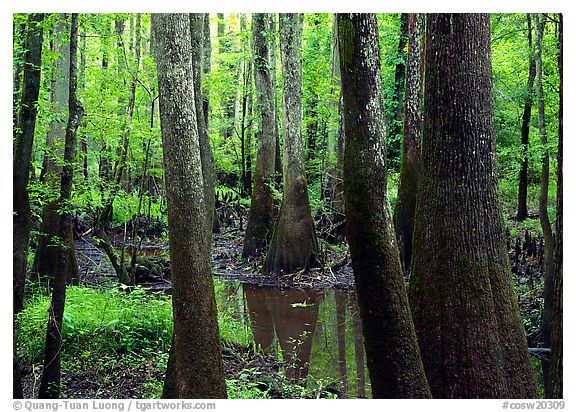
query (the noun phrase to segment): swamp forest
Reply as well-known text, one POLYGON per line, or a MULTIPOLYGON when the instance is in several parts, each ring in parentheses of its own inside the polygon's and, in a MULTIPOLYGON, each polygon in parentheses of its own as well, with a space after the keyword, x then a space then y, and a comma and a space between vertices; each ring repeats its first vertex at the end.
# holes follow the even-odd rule
POLYGON ((138 13, 13 13, 13 398, 232 398, 236 399, 325 398, 563 398, 562 202, 563 16, 559 13, 473 14, 222 13, 160 14, 138 13))

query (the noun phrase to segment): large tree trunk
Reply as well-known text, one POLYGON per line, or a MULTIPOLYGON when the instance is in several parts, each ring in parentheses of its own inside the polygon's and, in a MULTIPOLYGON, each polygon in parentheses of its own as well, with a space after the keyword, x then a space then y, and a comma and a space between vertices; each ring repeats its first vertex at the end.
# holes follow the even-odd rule
POLYGON ((401 262, 404 272, 409 271, 412 251, 412 240, 414 225, 414 215, 416 207, 416 200, 418 189, 418 172, 420 160, 420 143, 422 136, 422 99, 424 66, 423 57, 424 46, 423 42, 424 28, 424 14, 416 14, 410 13, 408 17, 408 33, 409 37, 408 48, 404 118, 404 136, 403 141, 399 183, 395 217, 395 228, 400 251, 401 262))
MULTIPOLYGON (((68 260, 70 244, 61 244, 56 248, 57 260, 55 272, 51 273, 53 279, 52 298, 49 310, 49 316, 46 337, 44 364, 39 392, 39 398, 60 398, 62 336, 62 324, 65 304, 68 260)), ((72 14, 70 29, 70 50, 68 108, 68 120, 65 135, 64 162, 61 175, 60 194, 58 202, 58 208, 66 208, 71 197, 77 139, 76 134, 84 110, 76 98, 76 89, 77 85, 76 70, 77 45, 78 37, 78 14, 72 14)), ((58 228, 58 235, 62 240, 71 232, 72 220, 70 213, 61 213, 58 228)))
POLYGON ((153 14, 154 33, 156 45, 160 111, 168 208, 169 235, 173 292, 174 332, 174 354, 176 366, 176 383, 178 396, 184 398, 226 398, 226 388, 219 337, 213 281, 211 275, 206 228, 206 210, 200 145, 194 91, 194 68, 189 16, 185 14, 153 14))
MULTIPOLYGON (((201 71, 203 51, 204 19, 207 14, 194 13, 189 14, 190 22, 191 47, 194 75, 194 96, 198 134, 199 132, 200 155, 202 167, 204 198, 206 201, 206 245, 210 254, 212 242, 212 232, 214 220, 215 206, 215 192, 214 185, 215 179, 214 166, 214 162, 209 139, 204 108, 204 101, 202 98, 202 78, 201 71)), ((176 375, 176 363, 174 337, 173 337, 170 349, 162 395, 163 399, 174 399, 179 397, 176 375)))
POLYGON ((290 273, 316 264, 318 257, 318 246, 311 214, 305 171, 305 157, 301 134, 302 128, 302 66, 301 55, 303 14, 280 14, 280 33, 283 87, 282 100, 284 160, 284 189, 281 207, 264 265, 264 272, 276 274, 281 272, 290 273))
POLYGON ((385 120, 381 86, 380 57, 377 21, 375 14, 338 14, 338 26, 346 148, 344 158, 344 186, 347 232, 363 328, 368 366, 374 398, 430 398, 430 393, 419 353, 400 264, 398 248, 394 236, 387 195, 385 120))
POLYGON ((527 207, 528 177, 528 159, 529 137, 533 98, 532 94, 536 73, 536 69, 532 44, 532 24, 529 12, 527 15, 528 36, 529 62, 529 71, 526 94, 527 94, 523 112, 521 130, 521 144, 522 156, 519 175, 518 200, 517 220, 522 221, 526 219, 528 214, 527 207))
POLYGON ((563 58, 563 17, 561 13, 559 16, 559 44, 560 48, 558 57, 560 84, 559 96, 558 161, 557 199, 556 240, 554 259, 553 290, 551 345, 551 353, 550 372, 548 390, 545 397, 559 399, 563 398, 563 169, 563 58))
POLYGON ((275 170, 275 146, 276 140, 273 81, 271 77, 273 73, 270 69, 268 30, 268 22, 273 17, 269 14, 258 14, 253 14, 252 21, 253 46, 254 50, 254 82, 256 91, 257 137, 259 143, 251 202, 243 249, 243 257, 253 257, 262 254, 267 246, 273 230, 273 198, 271 186, 275 170))
POLYGON ((16 346, 16 316, 24 307, 24 294, 27 266, 27 262, 31 225, 31 215, 27 188, 29 180, 34 134, 38 109, 37 105, 40 86, 43 31, 43 25, 44 15, 39 13, 29 14, 27 22, 26 47, 23 58, 23 69, 21 98, 17 123, 18 128, 14 130, 13 181, 13 300, 14 323, 13 327, 14 347, 13 368, 14 372, 13 381, 13 394, 15 398, 23 398, 22 386, 20 378, 20 368, 15 350, 16 346))
MULTIPOLYGON (((540 143, 542 148, 541 163, 541 174, 539 204, 539 218, 544 238, 544 274, 545 278, 544 291, 544 300, 543 319, 541 331, 542 335, 542 342, 545 348, 551 348, 552 305, 553 295, 554 249, 554 237, 548 211, 549 173, 549 151, 547 138, 545 112, 545 106, 543 86, 542 43, 544 32, 544 22, 543 17, 536 13, 533 16, 536 32, 536 44, 534 57, 536 70, 536 91, 538 103, 538 124, 540 139, 540 143)), ((542 363, 545 390, 548 394, 549 370, 549 361, 545 358, 542 363)))
POLYGON ((536 396, 536 388, 524 330, 511 277, 501 211, 499 206, 493 110, 490 40, 490 19, 488 14, 432 14, 427 17, 426 39, 424 131, 411 269, 410 292, 412 311, 423 361, 434 398, 532 398, 536 396))
MULTIPOLYGON (((60 200, 56 199, 45 204, 42 214, 39 243, 36 252, 32 271, 35 276, 34 283, 47 284, 51 280, 50 276, 55 274, 63 269, 58 267, 60 262, 58 255, 62 240, 66 244, 69 257, 67 261, 69 265, 66 269, 70 280, 78 281, 78 269, 72 231, 68 231, 64 239, 59 238, 60 215, 59 210, 60 200)), ((50 99, 55 108, 58 120, 68 117, 70 58, 70 46, 65 39, 69 34, 68 14, 60 14, 55 30, 54 52, 59 55, 54 64, 54 73, 51 82, 52 89, 50 99)), ((61 121, 52 121, 46 136, 46 150, 43 169, 44 181, 50 192, 58 192, 62 168, 59 161, 61 159, 66 133, 66 124, 61 121)))

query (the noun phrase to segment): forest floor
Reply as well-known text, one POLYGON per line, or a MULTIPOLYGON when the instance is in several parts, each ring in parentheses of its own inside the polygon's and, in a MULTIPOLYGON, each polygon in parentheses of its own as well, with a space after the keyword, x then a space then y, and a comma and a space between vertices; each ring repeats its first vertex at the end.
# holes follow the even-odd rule
MULTIPOLYGON (((129 353, 122 356, 112 353, 97 356, 86 351, 71 354, 63 364, 64 398, 144 398, 160 396, 168 355, 166 350, 151 347, 143 353, 129 353)), ((222 280, 267 287, 332 289, 349 289, 355 287, 347 247, 334 247, 321 241, 321 248, 325 263, 324 268, 314 268, 307 272, 300 272, 290 275, 266 276, 261 273, 261 260, 245 260, 241 258, 243 231, 230 229, 214 235, 212 254, 213 275, 222 280)), ((507 224, 508 247, 520 308, 531 348, 538 346, 542 304, 542 263, 543 247, 540 234, 530 228, 530 223, 520 224, 510 220, 507 224)), ((225 342, 223 354, 227 376, 230 397, 242 398, 251 397, 290 397, 295 388, 285 381, 281 372, 283 366, 276 356, 255 350, 253 345, 244 345, 233 342, 225 342)), ((117 286, 118 279, 107 257, 92 237, 77 239, 76 244, 81 281, 87 285, 101 289, 111 289, 117 286)), ((142 269, 139 285, 149 292, 171 293, 169 270, 168 245, 153 239, 144 244, 139 252, 142 269)), ((37 391, 41 374, 41 364, 24 365, 24 384, 26 397, 34 397, 37 391)), ((308 394, 303 396, 330 396, 330 393, 308 394)), ((121 233, 116 233, 115 239, 121 239, 121 233)))

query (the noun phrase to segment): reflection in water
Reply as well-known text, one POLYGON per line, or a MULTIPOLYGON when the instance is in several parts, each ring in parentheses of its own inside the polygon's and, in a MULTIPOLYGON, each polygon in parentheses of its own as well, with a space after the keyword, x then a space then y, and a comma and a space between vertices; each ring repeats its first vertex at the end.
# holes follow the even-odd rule
POLYGON ((271 350, 274 332, 278 339, 286 365, 286 378, 293 383, 301 385, 305 384, 309 366, 312 343, 312 338, 315 329, 318 312, 319 294, 312 290, 292 289, 282 290, 274 288, 261 288, 245 285, 244 289, 252 324, 255 343, 264 350, 271 350))
POLYGON ((346 363, 346 334, 345 336, 346 328, 346 295, 340 291, 336 291, 335 295, 336 305, 336 317, 338 341, 338 362, 342 397, 346 398, 348 395, 348 377, 346 363))
POLYGON ((355 292, 330 290, 320 291, 309 289, 287 289, 269 288, 233 283, 223 288, 226 301, 223 309, 236 318, 249 318, 254 341, 263 351, 276 354, 280 348, 286 366, 285 375, 288 380, 297 384, 318 386, 321 380, 324 387, 336 384, 340 397, 356 397, 363 398, 369 395, 369 385, 366 381, 363 339, 355 292))

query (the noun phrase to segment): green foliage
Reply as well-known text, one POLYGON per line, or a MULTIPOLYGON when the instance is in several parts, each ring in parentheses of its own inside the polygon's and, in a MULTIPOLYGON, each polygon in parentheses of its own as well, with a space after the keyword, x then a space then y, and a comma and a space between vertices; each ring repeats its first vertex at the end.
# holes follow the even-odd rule
MULTIPOLYGON (((68 286, 62 333, 64 359, 83 353, 92 354, 122 354, 142 352, 149 350, 167 351, 170 345, 173 327, 171 297, 159 294, 150 294, 141 288, 130 290, 123 288, 102 290, 81 286, 68 286)), ((20 326, 18 331, 19 351, 24 362, 36 363, 42 361, 48 309, 50 304, 50 298, 46 294, 38 293, 30 298, 24 311, 19 314, 18 322, 20 326)), ((250 335, 246 327, 228 314, 224 313, 219 318, 220 333, 222 341, 237 343, 245 346, 249 344, 250 335)))
MULTIPOLYGON (((167 297, 148 295, 143 289, 136 289, 130 292, 120 289, 114 289, 102 291, 90 288, 69 286, 67 291, 66 306, 64 314, 62 335, 63 345, 63 358, 82 352, 114 353, 119 354, 140 351, 147 347, 153 347, 165 350, 170 343, 172 331, 172 321, 171 302, 167 297)), ((19 340, 22 359, 28 362, 40 362, 43 356, 45 331, 47 322, 47 313, 50 303, 49 297, 45 295, 37 295, 28 303, 26 308, 19 316, 19 340)))

